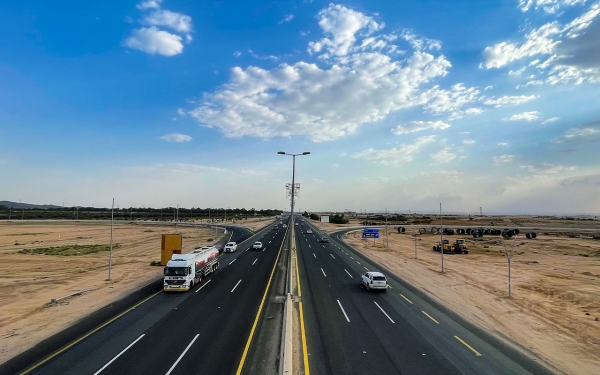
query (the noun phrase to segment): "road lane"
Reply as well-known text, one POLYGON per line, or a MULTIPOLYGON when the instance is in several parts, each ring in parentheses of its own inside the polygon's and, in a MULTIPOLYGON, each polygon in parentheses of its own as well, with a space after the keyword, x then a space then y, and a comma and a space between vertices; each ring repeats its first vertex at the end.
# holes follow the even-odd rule
POLYGON ((324 244, 325 248, 317 253, 317 258, 303 255, 309 253, 307 244, 317 244, 317 237, 306 234, 306 240, 298 243, 302 264, 301 277, 307 287, 305 303, 311 302, 313 309, 307 317, 309 351, 325 350, 327 354, 311 357, 311 370, 313 366, 323 373, 331 374, 344 373, 362 373, 361 365, 366 361, 372 367, 366 367, 370 372, 411 374, 418 373, 508 374, 551 373, 532 361, 514 360, 505 354, 506 349, 481 338, 479 332, 451 314, 407 289, 387 272, 376 264, 344 244, 336 242, 324 244), (355 331, 360 332, 362 337, 375 336, 378 345, 372 347, 371 352, 381 350, 380 360, 372 361, 355 353, 353 348, 363 341, 359 338, 343 339, 349 337, 337 323, 340 319, 329 311, 328 299, 341 302, 351 323, 346 322, 338 305, 334 307, 346 324, 352 324, 355 331), (360 287, 359 278, 366 268, 375 271, 383 271, 390 281, 390 289, 385 293, 369 293, 360 287), (350 367, 328 366, 321 361, 340 362, 338 357, 351 363, 350 367), (327 271, 327 279, 315 273, 314 269, 327 271), (329 351, 334 344, 338 351, 329 351), (326 253, 334 254, 335 258, 327 256, 326 253))
MULTIPOLYGON (((159 293, 155 297, 46 362, 29 373, 36 374, 70 374, 93 373, 104 367, 101 374, 166 374, 177 360, 177 365, 171 369, 172 374, 196 372, 227 374, 234 373, 243 349, 241 337, 248 334, 277 254, 277 248, 263 252, 247 253, 240 251, 221 255, 221 269, 203 280, 193 293, 159 293), (182 357, 178 358, 193 338, 194 343, 182 357), (144 338, 130 346, 142 334, 144 338)), ((280 243, 283 239, 283 231, 266 231, 246 240, 248 245, 258 239, 280 243)))

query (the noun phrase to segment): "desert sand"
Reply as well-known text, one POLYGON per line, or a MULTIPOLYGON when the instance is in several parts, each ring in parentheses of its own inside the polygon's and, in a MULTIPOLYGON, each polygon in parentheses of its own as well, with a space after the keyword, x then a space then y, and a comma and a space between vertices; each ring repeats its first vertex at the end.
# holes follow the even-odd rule
MULTIPOLYGON (((113 232, 113 249, 111 281, 107 281, 109 251, 88 254, 68 256, 18 253, 19 251, 68 245, 108 245, 110 238, 110 222, 86 222, 60 221, 54 222, 14 221, 0 223, 0 363, 4 362, 54 334, 64 329, 83 317, 143 286, 162 277, 162 266, 150 266, 151 261, 160 261, 161 234, 176 233, 174 226, 160 226, 142 222, 131 224, 115 224, 113 232), (93 289, 78 296, 66 299, 55 305, 48 305, 51 299, 61 297, 82 289, 93 289)), ((219 229, 216 234, 214 228, 178 226, 177 233, 183 234, 183 252, 189 252, 196 247, 213 244, 223 236, 223 230, 219 229)), ((251 219, 228 225, 238 225, 257 230, 273 220, 267 219, 251 219)))
MULTIPOLYGON (((422 290, 434 299, 506 342, 512 341, 536 354, 553 367, 567 374, 600 374, 600 284, 600 240, 586 236, 571 238, 563 234, 539 233, 537 240, 528 240, 522 235, 517 238, 511 264, 512 298, 508 298, 507 260, 499 236, 488 236, 478 241, 468 236, 446 236, 450 240, 463 237, 468 240, 469 254, 444 254, 444 274, 441 273, 441 254, 431 249, 440 239, 439 235, 417 235, 417 259, 415 259, 415 229, 407 229, 407 233, 399 235, 392 226, 388 232, 388 247, 385 247, 384 230, 380 230, 382 236, 374 244, 372 239, 366 240, 360 238, 360 231, 349 232, 346 241, 385 268, 382 272, 392 272, 422 290)), ((548 222, 546 226, 598 228, 598 222, 584 223, 580 226, 562 222, 548 222)), ((537 219, 522 219, 515 224, 523 225, 540 225, 537 219)), ((317 223, 325 231, 343 226, 317 223)), ((466 224, 457 219, 454 224, 466 224)), ((513 241, 506 241, 509 248, 513 241)), ((506 224, 514 222, 508 218, 506 224)))

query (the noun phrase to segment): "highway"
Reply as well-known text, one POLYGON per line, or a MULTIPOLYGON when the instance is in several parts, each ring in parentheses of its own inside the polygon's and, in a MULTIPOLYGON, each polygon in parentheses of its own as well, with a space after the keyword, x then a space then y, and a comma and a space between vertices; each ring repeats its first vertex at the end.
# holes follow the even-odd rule
POLYGON ((310 372, 314 374, 519 374, 548 374, 552 373, 533 360, 506 346, 431 300, 421 292, 405 283, 339 240, 340 233, 334 234, 331 243, 319 243, 316 228, 303 219, 296 232, 298 262, 302 291, 310 372), (391 287, 385 292, 371 293, 361 287, 359 278, 366 270, 383 272, 387 277, 391 287), (305 233, 308 228, 312 229, 313 234, 305 233))
MULTIPOLYGON (((193 373, 212 374, 235 374, 248 342, 248 338, 266 294, 265 290, 274 272, 274 265, 279 256, 285 230, 273 230, 269 227, 244 241, 235 253, 223 253, 220 258, 220 270, 205 278, 188 293, 165 293, 160 291, 109 323, 98 322, 98 328, 83 336, 68 346, 33 364, 23 373, 34 374, 185 374, 193 373), (246 250, 257 240, 262 241, 265 246, 263 251, 246 250)), ((228 227, 232 232, 231 241, 248 234, 247 230, 228 227)))

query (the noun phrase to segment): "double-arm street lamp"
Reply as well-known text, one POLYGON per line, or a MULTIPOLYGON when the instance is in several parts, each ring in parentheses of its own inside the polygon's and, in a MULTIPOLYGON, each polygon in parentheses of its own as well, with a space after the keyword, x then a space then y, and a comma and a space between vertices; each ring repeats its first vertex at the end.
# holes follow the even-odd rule
POLYGON ((291 196, 291 214, 292 220, 291 224, 294 225, 293 219, 294 209, 295 187, 295 157, 298 156, 308 155, 311 153, 309 152, 305 152, 298 154, 292 154, 281 151, 279 151, 278 154, 292 156, 293 160, 293 173, 292 177, 291 196))

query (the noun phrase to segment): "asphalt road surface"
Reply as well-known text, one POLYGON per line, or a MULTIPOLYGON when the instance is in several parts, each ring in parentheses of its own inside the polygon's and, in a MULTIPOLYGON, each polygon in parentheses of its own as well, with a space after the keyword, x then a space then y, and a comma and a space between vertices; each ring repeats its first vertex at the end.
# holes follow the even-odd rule
MULTIPOLYGON (((268 281, 279 253, 285 230, 273 230, 269 227, 241 243, 235 253, 223 253, 220 258, 220 270, 205 278, 188 293, 157 293, 146 301, 109 324, 85 337, 67 349, 44 361, 36 363, 28 374, 180 374, 234 374, 237 370, 268 281), (257 239, 264 243, 264 251, 248 250, 257 239)), ((243 230, 233 229, 232 241, 246 234, 243 230)))
POLYGON ((301 279, 310 372, 314 374, 540 374, 551 373, 533 360, 507 347, 454 314, 433 302, 426 296, 389 273, 336 238, 344 234, 334 234, 331 243, 319 243, 319 230, 303 220, 296 233, 300 275, 301 279), (386 292, 370 292, 361 287, 361 275, 367 271, 382 271, 387 277, 390 285, 386 292), (312 229, 313 234, 307 234, 305 229, 312 229))

